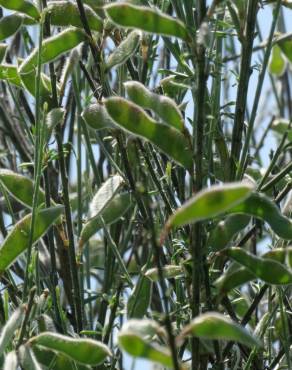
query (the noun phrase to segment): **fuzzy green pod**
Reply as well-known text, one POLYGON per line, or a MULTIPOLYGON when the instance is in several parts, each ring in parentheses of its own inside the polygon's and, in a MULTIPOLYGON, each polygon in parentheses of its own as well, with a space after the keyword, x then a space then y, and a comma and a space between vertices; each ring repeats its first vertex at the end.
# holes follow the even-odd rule
POLYGON ((168 229, 185 225, 194 222, 212 218, 226 212, 226 211, 250 196, 253 188, 248 182, 238 182, 236 183, 232 183, 220 185, 214 185, 207 189, 200 192, 188 201, 171 216, 168 221, 166 226, 168 229))
POLYGON ((16 331, 20 326, 24 317, 25 313, 25 305, 23 305, 16 309, 12 314, 9 319, 1 330, 0 339, 0 356, 2 356, 7 347, 10 343, 16 331))
POLYGON ((178 20, 160 12, 157 10, 142 6, 137 6, 123 2, 119 2, 117 3, 110 4, 104 8, 107 15, 113 22, 120 26, 128 28, 136 28, 151 33, 168 36, 172 36, 187 40, 189 36, 186 28, 184 24, 178 20))
POLYGON ((61 353, 67 356, 73 360, 83 364, 94 366, 98 365, 104 362, 107 357, 111 355, 111 351, 106 345, 101 342, 89 339, 77 338, 73 338, 55 333, 48 332, 44 332, 39 335, 32 338, 29 341, 31 345, 35 346, 35 345, 44 347, 47 349, 53 350, 61 353))
MULTIPOLYGON (((25 176, 19 174, 7 169, 0 169, 0 180, 2 184, 9 193, 18 201, 28 207, 32 208, 33 198, 34 184, 32 180, 25 176)), ((45 194, 43 190, 39 188, 38 197, 38 206, 45 205, 45 194)))
MULTIPOLYGON (((83 26, 78 8, 78 6, 70 1, 51 1, 48 5, 48 11, 50 15, 50 24, 58 26, 72 26, 84 29, 83 26)), ((84 8, 87 21, 89 26, 92 31, 102 32, 103 28, 103 21, 88 5, 84 4, 84 8)))
POLYGON ((31 2, 27 0, 0 0, 0 5, 7 9, 14 10, 26 15, 36 20, 40 19, 40 14, 36 6, 31 2))
POLYGON ((105 224, 109 225, 119 220, 127 211, 130 207, 132 203, 131 195, 128 193, 121 193, 123 194, 118 194, 112 199, 110 199, 106 206, 96 215, 88 220, 83 227, 80 235, 79 246, 80 248, 99 230, 103 227, 103 223, 100 221, 100 217, 102 217, 105 224))
MULTIPOLYGON (((162 267, 163 277, 167 279, 178 278, 184 276, 184 271, 182 266, 172 265, 166 265, 162 267)), ((158 268, 151 268, 145 272, 145 277, 146 277, 152 281, 155 282, 159 281, 159 275, 158 268)))
POLYGON ((108 114, 103 104, 91 104, 91 105, 84 109, 84 110, 81 115, 81 116, 88 125, 94 129, 98 130, 107 129, 111 129, 115 127, 115 125, 113 121, 108 114))
MULTIPOLYGON (((29 244, 29 240, 31 221, 31 213, 23 218, 15 225, 11 231, 7 236, 0 247, 0 273, 6 270, 18 257, 22 253, 28 248, 29 244)), ((63 206, 50 207, 52 208, 42 209, 37 212, 37 221, 34 230, 32 241, 34 243, 42 237, 43 235, 54 222, 56 222, 63 212, 63 206)))
POLYGON ((235 247, 233 248, 229 248, 224 251, 224 254, 246 268, 258 278, 269 284, 276 285, 287 285, 292 284, 292 271, 282 264, 275 260, 268 258, 264 258, 258 257, 240 248, 235 247))
POLYGON ((131 32, 130 32, 126 38, 119 44, 109 56, 105 63, 105 67, 107 71, 108 70, 115 66, 118 66, 123 64, 134 54, 136 50, 139 45, 141 37, 141 32, 135 30, 131 32))
POLYGON ((250 196, 239 203, 233 207, 227 210, 227 213, 233 214, 234 213, 240 213, 256 217, 262 219, 267 222, 276 234, 283 239, 292 240, 292 221, 286 217, 282 214, 277 206, 267 197, 264 194, 253 192, 250 196))
POLYGON ((190 171, 192 167, 192 154, 187 139, 179 132, 171 127, 158 123, 145 113, 144 110, 137 105, 120 97, 111 97, 104 102, 108 113, 118 126, 122 127, 125 130, 133 134, 151 142, 178 163, 190 171))
POLYGON ((249 347, 257 347, 261 346, 259 339, 249 333, 246 329, 225 316, 216 312, 209 312, 201 315, 197 317, 188 325, 183 329, 179 337, 181 339, 187 336, 193 336, 213 340, 220 340, 235 341, 243 344, 249 347))
POLYGON ((136 81, 129 81, 124 84, 127 94, 132 101, 136 104, 146 109, 150 109, 158 115, 162 120, 166 124, 173 127, 182 132, 185 130, 183 117, 179 109, 173 100, 165 96, 154 93, 149 90, 142 84, 136 81))
POLYGON ((227 246, 234 236, 246 227, 250 221, 250 216, 246 215, 237 214, 228 216, 225 220, 220 221, 216 226, 211 232, 207 240, 207 246, 213 250, 216 251, 220 250, 227 246))
MULTIPOLYGON (((48 38, 43 41, 41 53, 41 64, 49 63, 57 58, 63 54, 69 51, 78 45, 82 42, 86 40, 86 35, 82 30, 75 28, 69 28, 54 36, 48 38)), ((35 73, 37 68, 38 54, 38 48, 36 48, 22 63, 19 68, 19 73, 21 77, 23 84, 32 95, 35 95, 35 73)), ((45 82, 43 79, 43 83, 41 86, 41 95, 50 96, 50 86, 45 87, 45 82)))
POLYGON ((147 340, 142 337, 131 331, 122 330, 118 336, 118 343, 120 348, 125 351, 130 355, 134 357, 143 358, 160 364, 169 368, 173 368, 173 364, 171 355, 168 349, 148 342, 147 340))
POLYGON ((19 30, 23 23, 23 17, 20 15, 16 13, 3 17, 0 21, 0 41, 2 41, 16 33, 19 30))
POLYGON ((127 310, 128 318, 143 318, 146 313, 151 301, 152 291, 152 283, 149 278, 148 280, 145 276, 141 275, 138 281, 133 288, 127 303, 127 310))

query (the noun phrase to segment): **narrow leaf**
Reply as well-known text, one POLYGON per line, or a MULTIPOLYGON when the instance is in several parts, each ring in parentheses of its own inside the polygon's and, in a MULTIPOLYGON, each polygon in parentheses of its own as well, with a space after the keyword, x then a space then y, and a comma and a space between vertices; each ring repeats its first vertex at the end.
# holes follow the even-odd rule
POLYGON ((238 183, 233 183, 221 185, 216 185, 200 192, 188 201, 171 216, 167 223, 167 228, 183 226, 184 225, 198 221, 212 218, 225 212, 236 204, 247 198, 251 194, 252 186, 248 183, 240 182, 238 183))
MULTIPOLYGON (((29 242, 29 237, 31 222, 31 213, 22 219, 16 224, 8 235, 3 242, 0 248, 0 272, 4 271, 14 262, 16 258, 28 248, 29 242)), ((57 206, 46 209, 41 209, 37 214, 37 221, 34 229, 33 240, 34 244, 48 229, 59 217, 63 211, 63 206, 57 206)))
POLYGON ((111 356, 111 352, 107 346, 101 342, 89 339, 74 338, 54 333, 46 332, 30 339, 30 344, 45 347, 45 348, 59 352, 69 357, 73 360, 87 365, 95 366, 104 362, 107 357, 111 356))
POLYGON ((192 166, 192 154, 187 139, 179 132, 171 127, 159 123, 155 121, 149 116, 138 106, 120 97, 114 97, 106 100, 105 103, 108 113, 118 126, 133 134, 141 137, 151 142, 177 162, 186 168, 190 170, 192 166))
POLYGON ((141 275, 137 283, 134 287, 131 293, 127 303, 127 308, 128 318, 142 318, 146 313, 150 303, 152 294, 152 282, 148 279, 145 276, 141 275))
POLYGON ((190 335, 197 337, 202 338, 213 340, 220 340, 233 341, 241 343, 249 347, 260 346, 261 344, 258 339, 249 333, 246 329, 225 316, 216 312, 208 312, 197 317, 188 325, 183 329, 180 335, 180 339, 190 335))
POLYGON ((162 120, 166 124, 172 126, 182 132, 185 130, 183 117, 179 109, 173 100, 165 96, 154 93, 149 90, 142 84, 136 81, 125 82, 124 84, 127 94, 132 101, 136 104, 146 109, 150 109, 158 115, 162 120))
POLYGON ((105 8, 107 14, 112 21, 120 26, 128 28, 136 28, 151 33, 168 36, 172 36, 187 40, 189 36, 184 24, 177 20, 157 10, 146 7, 132 5, 128 3, 121 2, 107 5, 105 8))

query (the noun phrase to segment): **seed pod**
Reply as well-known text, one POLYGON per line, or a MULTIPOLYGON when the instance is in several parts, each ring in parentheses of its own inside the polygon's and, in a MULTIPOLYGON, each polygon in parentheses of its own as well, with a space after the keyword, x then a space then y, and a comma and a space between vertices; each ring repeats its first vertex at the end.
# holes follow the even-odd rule
POLYGON ((124 84, 127 94, 132 101, 136 104, 146 109, 150 109, 154 112, 161 118, 164 123, 173 127, 182 132, 185 130, 183 118, 179 109, 173 100, 165 96, 153 93, 147 89, 144 85, 136 81, 125 82, 124 84))
POLYGON ((24 14, 36 20, 39 20, 40 16, 40 14, 36 6, 31 2, 27 0, 0 0, 0 5, 7 9, 14 10, 24 14))
POLYGON ((103 104, 93 104, 88 107, 82 112, 81 116, 88 125, 97 130, 106 129, 111 129, 115 127, 115 125, 113 121, 108 114, 103 104))
POLYGON ((109 56, 106 62, 105 61, 105 66, 106 70, 109 70, 110 68, 124 64, 135 52, 139 44, 141 36, 141 32, 134 30, 120 43, 109 56))
POLYGON ((16 13, 3 17, 0 21, 0 41, 4 40, 9 37, 16 33, 20 28, 22 26, 23 20, 22 16, 16 13))
POLYGON ((34 346, 36 345, 40 346, 62 353, 75 361, 88 365, 95 366, 104 362, 107 356, 111 356, 111 352, 107 346, 101 342, 89 339, 73 338, 58 334, 54 333, 46 332, 35 337, 31 338, 29 342, 34 346))

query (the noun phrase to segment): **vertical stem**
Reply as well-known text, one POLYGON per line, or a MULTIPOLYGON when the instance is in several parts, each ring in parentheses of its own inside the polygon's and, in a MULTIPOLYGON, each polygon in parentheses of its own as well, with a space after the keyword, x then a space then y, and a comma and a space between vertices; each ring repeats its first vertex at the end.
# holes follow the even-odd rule
POLYGON ((240 73, 237 94, 235 112, 234 125, 232 135, 230 166, 229 180, 233 180, 235 178, 237 166, 239 160, 242 144, 242 138, 244 126, 244 121, 247 102, 247 96, 250 76, 252 71, 251 68, 251 62, 253 45, 257 14, 258 0, 249 0, 248 4, 247 17, 245 28, 245 34, 242 41, 242 52, 240 73))

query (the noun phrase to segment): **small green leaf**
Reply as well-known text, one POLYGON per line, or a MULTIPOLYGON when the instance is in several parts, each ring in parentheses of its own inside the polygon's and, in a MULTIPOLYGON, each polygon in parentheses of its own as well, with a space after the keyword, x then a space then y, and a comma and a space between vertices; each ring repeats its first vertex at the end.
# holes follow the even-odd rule
POLYGON ((281 136, 282 137, 283 134, 287 132, 288 133, 287 137, 289 141, 292 141, 292 128, 289 129, 289 120, 283 118, 279 118, 274 120, 271 129, 281 136))
POLYGON ((220 340, 233 341, 241 343, 249 347, 258 347, 262 345, 259 340, 248 332, 246 329, 225 316, 216 312, 208 312, 197 317, 188 325, 183 329, 180 335, 180 339, 190 335, 197 337, 202 338, 213 340, 220 340))
POLYGON ((95 216, 91 218, 87 221, 82 229, 79 242, 79 248, 81 248, 95 233, 103 227, 100 217, 102 217, 105 224, 109 225, 119 220, 126 212, 130 207, 132 203, 131 196, 129 193, 124 193, 118 194, 112 199, 108 203, 104 209, 95 216))
POLYGON ((93 104, 86 108, 85 108, 81 115, 85 122, 94 129, 98 130, 105 129, 111 129, 115 127, 115 125, 111 118, 109 116, 103 104, 93 104))
POLYGON ((11 351, 5 356, 3 370, 17 370, 18 368, 18 360, 17 355, 15 351, 11 351))
POLYGON ((173 127, 182 132, 185 130, 183 117, 179 109, 173 100, 165 96, 153 93, 149 90, 142 84, 136 81, 129 81, 124 84, 127 94, 132 101, 136 104, 146 109, 150 109, 158 115, 162 120, 166 124, 173 127))
POLYGON ((273 47, 269 63, 269 72, 277 76, 282 76, 285 71, 286 67, 286 61, 282 54, 280 47, 276 44, 273 47))
POLYGON ((10 343, 17 330, 20 326, 24 317, 25 313, 25 305, 23 305, 16 309, 12 314, 9 319, 1 330, 0 339, 0 357, 1 357, 10 343))
POLYGON ((73 360, 87 365, 95 366, 103 363, 108 356, 111 356, 111 352, 107 346, 101 342, 90 339, 77 338, 73 338, 55 333, 46 332, 30 339, 29 343, 33 345, 41 346, 51 350, 59 352, 67 356, 73 360))
POLYGON ((105 103, 108 113, 118 126, 133 134, 141 137, 151 142, 177 162, 189 170, 192 168, 192 154, 187 139, 179 132, 171 127, 159 123, 155 121, 149 116, 138 106, 120 97, 114 97, 106 100, 105 103))
POLYGON ((262 219, 267 222, 276 234, 283 239, 292 240, 292 221, 283 215, 281 213, 278 207, 267 197, 263 194, 254 192, 248 197, 241 202, 233 207, 227 210, 228 213, 241 213, 256 217, 262 219))
POLYGON ((0 21, 0 41, 4 40, 9 37, 16 33, 20 28, 22 26, 23 20, 22 16, 16 13, 3 17, 0 21))
POLYGON ((213 251, 217 251, 222 249, 227 246, 234 236, 236 235, 243 229, 247 226, 250 221, 250 216, 238 214, 239 215, 232 215, 228 216, 225 220, 220 221, 216 226, 210 233, 209 237, 207 240, 207 246, 213 250, 213 251))
MULTIPOLYGON (((183 266, 170 265, 166 265, 162 267, 163 276, 164 278, 169 279, 174 278, 178 278, 184 276, 184 271, 182 267, 183 266)), ((151 280, 151 281, 155 282, 159 281, 159 277, 158 268, 152 268, 148 270, 147 270, 145 274, 145 276, 151 280)))
POLYGON ((286 57, 291 64, 292 62, 292 39, 285 39, 287 40, 278 41, 277 44, 280 48, 282 52, 286 57))
POLYGON ((188 201, 171 216, 167 223, 167 228, 182 226, 191 223, 212 218, 226 212, 229 209, 251 195, 252 187, 249 183, 239 182, 237 183, 233 183, 216 186, 218 185, 213 186, 208 189, 201 191, 188 201))
POLYGON ((245 267, 253 274, 258 278, 269 284, 276 285, 283 285, 292 284, 292 270, 288 269, 283 265, 275 260, 268 258, 264 258, 258 257, 240 248, 235 247, 233 248, 229 248, 224 251, 224 255, 228 256, 241 265, 245 267))
MULTIPOLYGON (((29 238, 31 222, 31 213, 22 219, 16 224, 8 235, 3 242, 0 248, 0 273, 4 271, 14 262, 16 258, 28 248, 29 244, 29 238)), ((33 240, 34 244, 48 229, 59 217, 63 212, 63 206, 57 206, 46 209, 41 209, 37 214, 37 221, 34 229, 33 240)))
POLYGON ((106 62, 105 61, 105 66, 106 70, 108 70, 115 66, 118 66, 124 64, 135 52, 140 42, 141 36, 141 32, 134 30, 119 44, 109 56, 106 62))
POLYGON ((1 64, 0 67, 0 80, 3 80, 14 85, 18 87, 22 87, 21 79, 20 78, 18 73, 18 69, 16 66, 9 64, 1 64))
MULTIPOLYGON (((18 201, 28 207, 32 208, 33 198, 34 185, 33 181, 28 178, 24 176, 7 169, 0 169, 0 180, 2 184, 9 193, 18 201)), ((38 206, 45 205, 45 194, 43 190, 39 188, 38 199, 38 206)))
POLYGON ((36 6, 31 2, 27 0, 0 0, 0 5, 7 9, 14 10, 24 14, 36 20, 40 19, 40 14, 36 6))
MULTIPOLYGON (((57 26, 72 26, 76 27, 83 28, 83 25, 80 16, 79 10, 77 5, 69 1, 65 1, 53 1, 49 2, 48 6, 48 10, 50 15, 50 24, 57 26)), ((92 31, 102 32, 103 28, 103 22, 101 18, 88 6, 85 4, 83 4, 87 21, 89 26, 92 31)))
POLYGON ((167 36, 172 36, 187 40, 189 36, 185 26, 183 23, 157 10, 146 7, 133 5, 121 2, 107 5, 105 8, 107 14, 112 21, 118 25, 123 27, 140 29, 147 32, 167 36))

